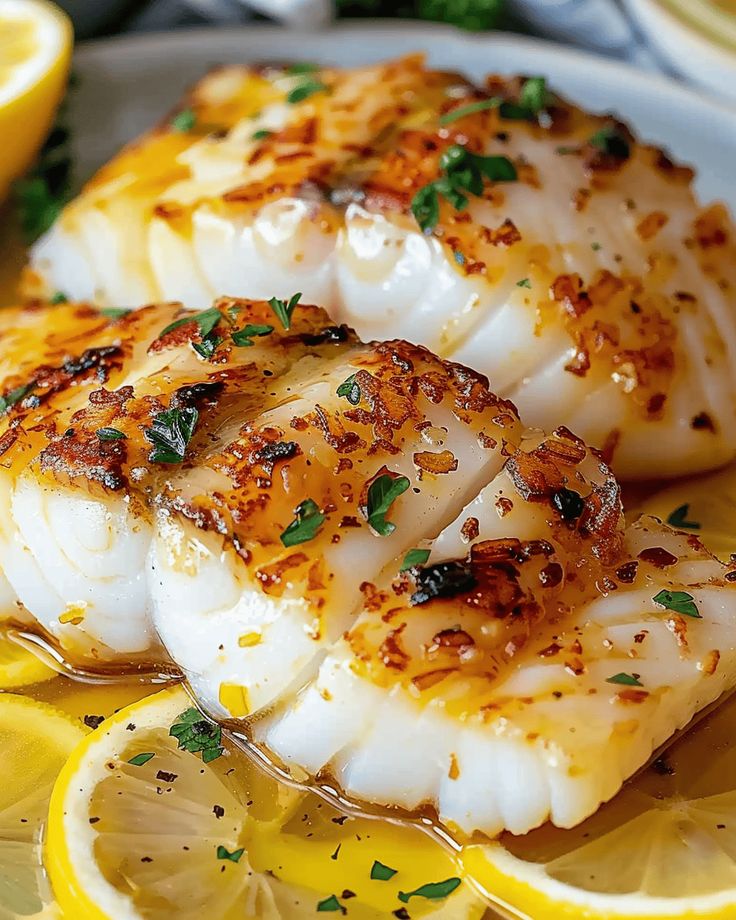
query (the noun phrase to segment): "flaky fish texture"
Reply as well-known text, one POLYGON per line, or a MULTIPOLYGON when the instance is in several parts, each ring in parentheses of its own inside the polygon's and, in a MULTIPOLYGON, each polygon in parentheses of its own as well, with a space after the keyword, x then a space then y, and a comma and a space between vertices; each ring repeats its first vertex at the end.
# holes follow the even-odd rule
POLYGON ((549 819, 565 827, 583 820, 695 713, 736 686, 734 571, 709 555, 697 540, 650 519, 625 527, 617 481, 601 456, 563 426, 549 435, 525 429, 513 404, 493 394, 483 376, 402 340, 366 344, 320 309, 291 301, 253 302, 229 298, 196 315, 168 303, 122 314, 74 304, 6 311, 0 317, 2 360, 0 447, 0 554, 4 571, 2 618, 47 637, 70 662, 92 669, 179 668, 208 712, 234 725, 296 779, 327 785, 359 803, 433 815, 454 833, 525 831, 549 819))
POLYGON ((594 117, 552 94, 541 79, 489 77, 481 88, 456 75, 426 69, 418 56, 352 70, 230 67, 213 72, 197 85, 176 116, 122 152, 96 175, 34 251, 28 291, 47 296, 56 291, 114 306, 131 306, 160 299, 180 300, 190 307, 207 307, 214 296, 288 297, 298 290, 367 339, 405 338, 487 374, 496 393, 517 403, 527 423, 549 430, 562 423, 605 452, 619 476, 629 479, 674 476, 716 467, 736 455, 736 235, 723 206, 700 207, 691 190, 692 170, 673 164, 662 151, 637 141, 627 127, 611 117, 594 117))

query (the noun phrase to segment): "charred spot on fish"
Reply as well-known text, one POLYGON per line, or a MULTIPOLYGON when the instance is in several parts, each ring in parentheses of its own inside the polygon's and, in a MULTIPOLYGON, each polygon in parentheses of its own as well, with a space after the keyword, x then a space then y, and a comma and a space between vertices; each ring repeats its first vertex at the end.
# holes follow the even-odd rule
POLYGON ((437 564, 419 569, 415 576, 416 591, 411 595, 410 601, 411 605, 421 605, 437 597, 449 598, 472 590, 477 584, 477 580, 471 568, 466 562, 457 560, 437 564))
POLYGON ((121 356, 121 348, 117 346, 106 346, 102 347, 86 349, 81 356, 66 361, 61 368, 62 372, 71 377, 76 377, 93 369, 97 369, 97 377, 100 382, 104 382, 107 378, 109 369, 113 365, 108 359, 121 356))
POLYGON ((276 463, 296 456, 300 451, 299 445, 295 442, 291 441, 280 441, 278 442, 270 442, 257 449, 253 455, 254 460, 259 463, 272 465, 276 463))
POLYGON ((709 431, 715 434, 716 430, 715 423, 709 414, 705 412, 701 412, 694 416, 691 422, 691 427, 695 430, 709 431))
POLYGON ((179 388, 173 393, 170 403, 170 409, 199 408, 206 404, 214 405, 224 389, 224 383, 220 381, 213 382, 203 382, 185 386, 179 388))
POLYGON ((570 522, 574 521, 580 517, 585 509, 585 501, 581 495, 573 490, 566 488, 562 488, 552 494, 551 499, 551 504, 558 512, 564 521, 570 522))
POLYGON ((341 325, 328 326, 316 333, 304 333, 300 335, 301 342, 308 346, 318 346, 324 344, 339 344, 348 341, 350 337, 350 328, 343 324, 341 325))

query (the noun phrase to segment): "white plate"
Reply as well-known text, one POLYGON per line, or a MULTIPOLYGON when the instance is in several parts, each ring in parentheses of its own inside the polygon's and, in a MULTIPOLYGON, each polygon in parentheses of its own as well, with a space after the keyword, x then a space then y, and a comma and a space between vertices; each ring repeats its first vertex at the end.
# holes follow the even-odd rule
POLYGON ((81 81, 71 97, 70 114, 78 176, 84 179, 125 142, 164 116, 185 89, 209 68, 221 63, 276 61, 318 61, 341 65, 359 65, 415 51, 426 51, 430 64, 457 70, 479 79, 488 72, 539 74, 548 75, 554 87, 593 110, 613 110, 635 125, 641 137, 667 147, 678 159, 697 165, 699 191, 705 200, 725 199, 736 214, 736 185, 732 166, 736 161, 736 110, 667 79, 614 62, 546 42, 500 33, 471 34, 440 25, 394 22, 387 24, 363 21, 336 26, 318 33, 300 33, 262 25, 231 29, 206 29, 110 39, 79 46, 74 67, 81 81))

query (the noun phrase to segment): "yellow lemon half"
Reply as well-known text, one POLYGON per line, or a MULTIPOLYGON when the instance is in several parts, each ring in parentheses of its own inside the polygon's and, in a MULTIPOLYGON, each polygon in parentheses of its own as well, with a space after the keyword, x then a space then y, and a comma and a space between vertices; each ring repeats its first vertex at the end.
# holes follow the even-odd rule
POLYGON ((50 128, 55 111, 63 95, 67 80, 72 44, 72 31, 70 21, 56 6, 43 0, 0 0, 0 138, 0 202, 5 197, 11 182, 27 170, 50 128))

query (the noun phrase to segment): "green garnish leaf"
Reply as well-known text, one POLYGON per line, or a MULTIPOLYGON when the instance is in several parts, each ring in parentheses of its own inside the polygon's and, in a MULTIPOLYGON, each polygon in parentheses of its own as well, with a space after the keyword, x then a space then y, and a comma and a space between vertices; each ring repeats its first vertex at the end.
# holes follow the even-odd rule
POLYGON ((443 197, 458 211, 464 210, 469 202, 466 192, 479 197, 483 193, 484 179, 495 182, 506 181, 515 181, 518 177, 517 171, 513 163, 505 156, 483 156, 472 153, 462 146, 456 144, 447 148, 440 157, 439 166, 442 173, 441 177, 418 190, 412 199, 411 209, 421 229, 426 232, 435 226, 439 218, 439 194, 443 197))
POLYGON ((310 541, 316 536, 326 517, 319 509, 316 503, 311 498, 307 498, 298 505, 295 510, 295 518, 282 533, 280 538, 283 545, 289 547, 310 541))
POLYGON ((253 133, 251 139, 254 141, 258 141, 266 139, 273 135, 273 131, 265 129, 261 129, 253 133))
POLYGON ((381 536, 387 536, 393 533, 396 525, 386 519, 386 515, 397 498, 410 487, 410 480, 404 476, 395 477, 390 474, 386 473, 378 476, 370 485, 368 490, 366 514, 368 523, 375 532, 381 536))
POLYGON ((215 308, 211 308, 207 310, 199 312, 193 312, 178 319, 168 325, 158 334, 157 338, 160 339, 176 329, 187 324, 194 323, 198 328, 203 339, 212 332, 222 318, 221 312, 215 308))
POLYGON ((151 427, 144 429, 144 436, 154 446, 149 455, 149 461, 157 463, 179 463, 183 461, 188 444, 193 436, 199 416, 197 409, 193 407, 177 408, 163 411, 154 416, 151 427))
POLYGON ((624 135, 614 126, 607 126, 595 133, 589 140, 589 144, 601 150, 606 154, 621 160, 627 160, 630 156, 630 146, 628 141, 624 135))
POLYGON ((106 308, 101 308, 99 311, 102 316, 112 319, 118 319, 123 317, 132 312, 132 308, 115 308, 110 307, 106 308))
POLYGON ((499 107, 502 101, 499 97, 493 97, 488 99, 477 101, 452 110, 446 113, 440 117, 439 122, 440 126, 445 126, 457 120, 476 113, 492 109, 499 107))
POLYGON ((359 404, 361 399, 361 390, 355 379, 356 375, 352 374, 335 390, 338 396, 346 398, 348 402, 355 406, 359 404))
POLYGON ((673 527, 686 529, 699 530, 702 525, 698 522, 687 520, 690 504, 683 504, 675 509, 668 517, 666 523, 673 527))
POLYGON ((155 755, 154 753, 142 753, 135 756, 127 761, 130 765, 137 766, 142 766, 149 762, 155 755))
POLYGON ((126 439, 127 435, 123 432, 113 427, 104 427, 96 430, 97 437, 102 441, 113 441, 126 439))
POLYGON ((217 336, 209 335, 200 342, 191 342, 192 348, 200 357, 206 360, 211 359, 219 345, 223 342, 222 338, 217 336))
POLYGON ((312 73, 320 69, 318 64, 311 62, 295 62, 289 66, 286 70, 287 73, 293 75, 298 75, 312 73))
POLYGON ((674 591, 662 590, 652 598, 654 602, 669 610, 687 616, 695 618, 702 618, 694 601, 694 597, 689 593, 682 591, 674 591))
POLYGON ((11 391, 5 396, 0 396, 0 414, 4 413, 21 401, 27 395, 28 395, 35 386, 35 382, 31 382, 17 387, 11 391))
POLYGON ((618 673, 608 678, 605 681, 614 684, 636 687, 641 687, 643 686, 639 679, 639 674, 618 673))
POLYGON ((274 297, 269 300, 269 305, 285 330, 289 330, 291 323, 291 318, 295 308, 302 297, 302 293, 298 292, 292 296, 288 302, 284 300, 274 297))
POLYGON ((47 180, 44 176, 36 176, 15 182, 14 190, 20 216, 20 222, 25 238, 29 241, 34 241, 49 229, 55 222, 69 198, 68 193, 56 194, 52 191, 47 180))
POLYGON ((550 99, 550 95, 548 91, 545 78, 537 75, 526 80, 522 87, 519 99, 520 105, 533 115, 538 115, 549 103, 550 99))
POLYGON ((517 287, 532 289, 532 284, 529 278, 524 278, 515 283, 517 287))
POLYGON ((56 291, 51 297, 49 301, 50 305, 57 305, 65 303, 68 303, 68 297, 61 291, 56 291))
POLYGON ((192 707, 179 715, 178 720, 170 728, 169 735, 176 738, 179 749, 194 753, 201 753, 203 762, 208 763, 214 760, 223 754, 224 750, 221 744, 222 735, 220 726, 204 718, 198 709, 192 707))
POLYGON ((175 131, 181 133, 186 133, 192 130, 196 123, 196 118, 195 114, 191 108, 187 108, 175 115, 171 121, 171 128, 175 131))
POLYGON ((408 551, 402 563, 399 571, 402 572, 406 571, 414 567, 423 565, 428 559, 430 555, 430 549, 413 549, 408 551))
POLYGON ((397 874, 397 870, 387 866, 376 859, 371 867, 370 878, 373 880, 378 880, 385 881, 390 880, 393 876, 397 874))
POLYGON ((342 904, 334 894, 320 901, 319 901, 316 908, 317 912, 335 912, 339 911, 344 914, 348 913, 342 904))
POLYGON ((287 96, 287 102, 290 104, 296 104, 304 100, 317 93, 327 91, 328 87, 319 80, 313 79, 307 79, 289 92, 287 96))
POLYGON ((240 848, 233 851, 229 851, 222 845, 217 846, 217 860, 227 860, 236 863, 238 863, 246 849, 240 848))
POLYGON ((274 327, 270 325, 247 324, 242 329, 232 333, 232 340, 236 346, 243 347, 249 347, 255 345, 251 338, 266 336, 274 331, 274 327))
POLYGON ((412 897, 421 897, 432 900, 437 900, 442 899, 450 895, 461 883, 461 879, 457 877, 453 877, 440 882, 430 883, 423 885, 411 892, 399 892, 399 900, 407 904, 412 897))

